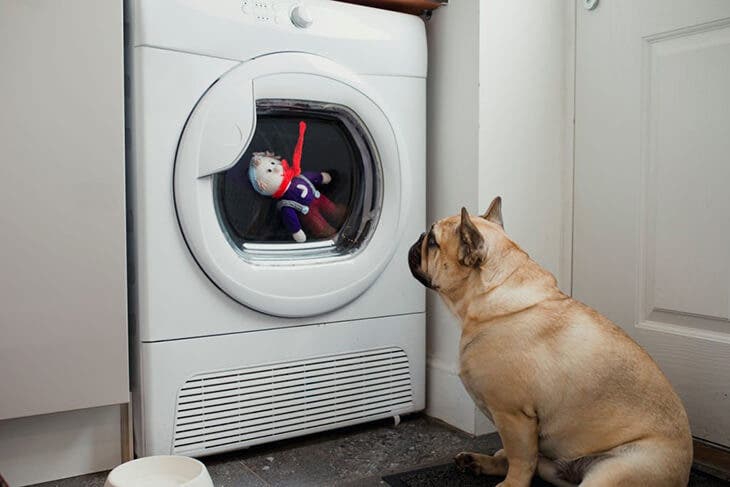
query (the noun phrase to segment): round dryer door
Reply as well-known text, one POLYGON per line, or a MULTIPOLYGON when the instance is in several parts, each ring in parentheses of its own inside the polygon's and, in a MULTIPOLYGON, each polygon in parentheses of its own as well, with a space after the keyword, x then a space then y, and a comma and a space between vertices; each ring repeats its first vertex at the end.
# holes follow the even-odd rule
POLYGON ((220 289, 244 305, 269 314, 288 317, 317 315, 340 307, 363 293, 377 278, 392 257, 400 237, 399 223, 403 217, 401 201, 407 188, 402 182, 399 136, 374 94, 353 73, 321 57, 300 53, 280 53, 259 58, 238 65, 214 83, 196 105, 183 131, 176 156, 174 186, 178 219, 187 244, 201 268, 220 289))

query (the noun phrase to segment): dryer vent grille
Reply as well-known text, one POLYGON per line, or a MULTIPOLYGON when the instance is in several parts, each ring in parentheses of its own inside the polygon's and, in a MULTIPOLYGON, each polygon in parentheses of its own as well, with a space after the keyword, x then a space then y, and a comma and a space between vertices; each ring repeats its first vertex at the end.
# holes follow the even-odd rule
POLYGON ((413 406, 411 379, 407 354, 400 348, 380 349, 197 375, 185 382, 178 396, 173 447, 173 453, 187 453, 231 449, 337 427, 396 414, 413 406))

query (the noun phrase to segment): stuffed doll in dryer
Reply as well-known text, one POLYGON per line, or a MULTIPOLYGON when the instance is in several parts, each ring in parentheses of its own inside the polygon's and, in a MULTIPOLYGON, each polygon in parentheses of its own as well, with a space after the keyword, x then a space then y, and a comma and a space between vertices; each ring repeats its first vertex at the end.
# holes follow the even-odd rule
POLYGON ((299 125, 299 135, 292 159, 292 166, 285 160, 271 151, 254 152, 249 167, 249 179, 255 191, 260 194, 278 200, 276 206, 288 231, 296 242, 306 242, 308 235, 317 238, 326 238, 334 235, 344 219, 345 211, 342 206, 334 203, 321 193, 318 188, 331 182, 332 176, 327 172, 301 172, 301 160, 306 123, 302 121, 299 125))

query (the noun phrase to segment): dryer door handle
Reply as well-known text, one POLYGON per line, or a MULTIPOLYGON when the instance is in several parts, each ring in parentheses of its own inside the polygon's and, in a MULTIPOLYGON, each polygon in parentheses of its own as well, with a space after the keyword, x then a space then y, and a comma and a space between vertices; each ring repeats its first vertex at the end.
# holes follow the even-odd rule
POLYGON ((252 80, 246 80, 239 83, 237 89, 227 93, 227 97, 203 97, 188 123, 193 133, 198 133, 200 137, 200 154, 198 160, 198 177, 204 177, 226 170, 235 165, 250 143, 256 128, 256 114, 252 80))

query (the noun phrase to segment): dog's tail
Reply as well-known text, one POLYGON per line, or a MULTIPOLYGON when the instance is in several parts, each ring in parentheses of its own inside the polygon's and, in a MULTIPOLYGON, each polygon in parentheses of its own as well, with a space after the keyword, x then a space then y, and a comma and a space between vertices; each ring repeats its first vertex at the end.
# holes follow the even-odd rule
POLYGON ((590 468, 601 461, 611 456, 607 454, 599 454, 595 455, 590 455, 573 459, 562 459, 552 460, 541 456, 538 465, 538 473, 540 477, 558 487, 573 487, 579 485, 590 468))

